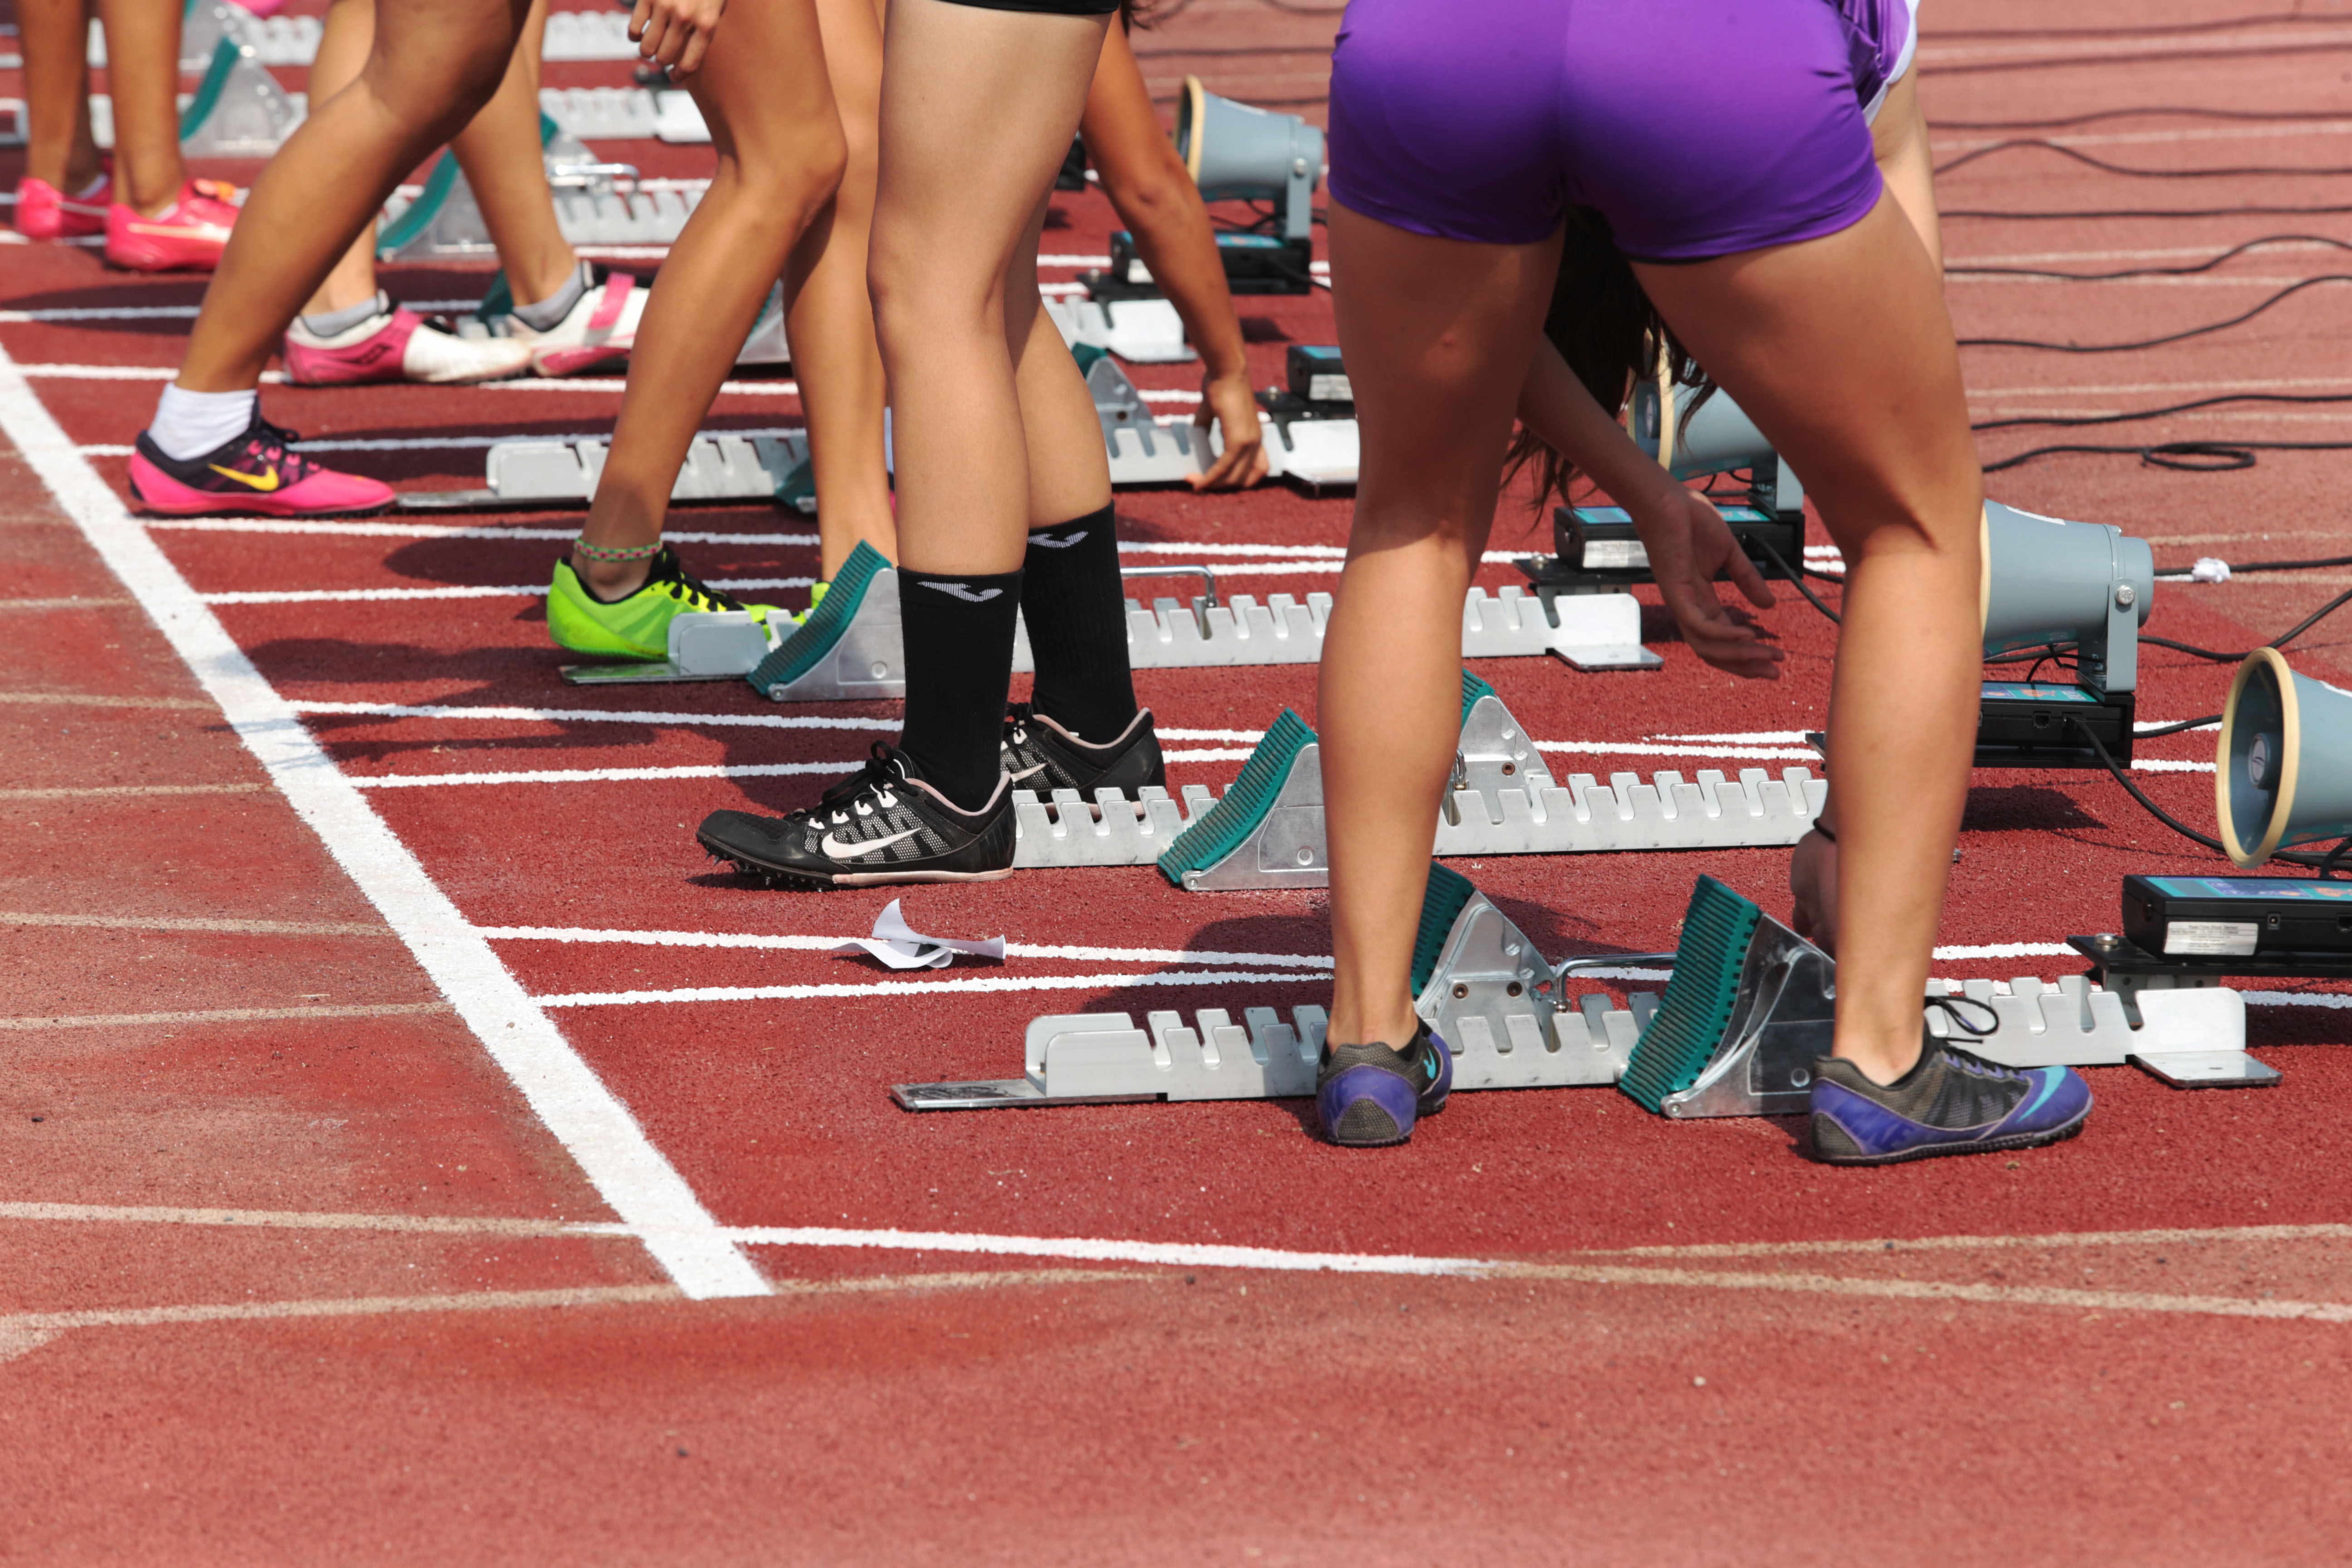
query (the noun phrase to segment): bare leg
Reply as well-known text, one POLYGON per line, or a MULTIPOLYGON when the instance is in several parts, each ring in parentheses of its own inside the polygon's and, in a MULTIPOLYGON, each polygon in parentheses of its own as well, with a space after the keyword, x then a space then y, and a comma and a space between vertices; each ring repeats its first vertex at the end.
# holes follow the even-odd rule
MULTIPOLYGON (((452 142, 504 266, 515 298, 528 301, 545 298, 560 289, 577 260, 557 226, 540 152, 538 89, 547 0, 536 0, 497 92, 452 142)), ((330 97, 357 79, 367 59, 374 29, 375 0, 332 0, 310 79, 312 93, 330 97)), ((372 220, 304 308, 306 315, 341 310, 373 299, 377 290, 375 225, 372 220)))
POLYGON ((831 581, 861 541, 894 560, 898 547, 884 449, 884 412, 888 395, 866 283, 868 240, 876 195, 882 69, 882 20, 877 0, 815 0, 825 58, 845 142, 846 161, 838 190, 796 245, 785 271, 786 331, 809 433, 821 537, 820 579, 831 581))
POLYGON ((1432 837, 1458 732, 1461 605, 1492 521, 1513 414, 1558 273, 1559 239, 1507 247, 1414 236, 1331 204, 1335 310, 1363 428, 1363 459, 1347 564, 1326 635, 1318 696, 1336 973, 1328 1039, 1405 1047, 1416 1029, 1407 979, 1432 837))
POLYGON ((189 342, 176 384, 197 393, 253 388, 287 327, 399 182, 427 153, 465 123, 498 88, 528 7, 528 0, 482 5, 465 0, 380 0, 370 58, 358 80, 312 110, 258 179, 225 252, 189 342))
POLYGON ((1041 307, 1035 260, 1050 194, 1041 196, 1004 282, 1003 310, 1007 348, 1013 358, 1029 468, 1028 529, 1047 527, 1097 511, 1112 500, 1108 462, 1093 398, 1065 341, 1041 307))
POLYGON ((541 150, 539 94, 548 0, 535 0, 498 90, 450 143, 484 218, 515 300, 527 303, 547 299, 561 289, 577 267, 578 258, 558 226, 541 150))
POLYGON ((1873 126, 1874 155, 1881 174, 1939 271, 1943 265, 1939 216, 1933 187, 1933 162, 1927 125, 1917 96, 1916 68, 1891 85, 1873 126))
MULTIPOLYGON (((588 544, 626 550, 658 542, 671 489, 695 434, 796 238, 834 194, 845 160, 842 133, 825 73, 815 11, 808 0, 733 0, 721 30, 689 87, 711 130, 719 163, 710 187, 670 252, 648 302, 613 443, 583 534, 588 544)), ((598 594, 608 598, 630 592, 646 579, 646 561, 596 562, 574 551, 572 567, 598 594)))
POLYGON ((1685 342, 1802 474, 1848 563, 1843 627, 1831 709, 1831 769, 1837 784, 1839 977, 1835 1051, 1883 1083, 1907 1072, 1921 1047, 1920 1005, 1968 782, 1981 667, 1978 598, 1981 484, 1938 275, 1899 203, 1886 196, 1863 222, 1822 239, 1685 266, 1636 265, 1645 289, 1685 342))
POLYGON ((89 119, 86 29, 88 10, 83 0, 18 0, 17 12, 28 128, 25 174, 68 193, 85 190, 100 172, 100 153, 91 136, 89 119))
POLYGON ((177 100, 182 12, 181 0, 97 0, 107 39, 108 72, 114 119, 115 197, 144 216, 154 216, 173 205, 189 177, 180 152, 177 100))
MULTIPOLYGON (((1016 571, 1024 558, 1034 504, 1023 393, 1031 389, 1031 353, 1013 353, 1006 304, 1016 271, 1031 259, 1039 195, 1048 188, 1079 121, 1108 20, 974 8, 935 0, 894 0, 888 16, 879 179, 869 273, 879 339, 892 389, 902 563, 923 573, 991 574, 1016 571)), ((1027 310, 1035 310, 1034 278, 1026 279, 1027 310)))

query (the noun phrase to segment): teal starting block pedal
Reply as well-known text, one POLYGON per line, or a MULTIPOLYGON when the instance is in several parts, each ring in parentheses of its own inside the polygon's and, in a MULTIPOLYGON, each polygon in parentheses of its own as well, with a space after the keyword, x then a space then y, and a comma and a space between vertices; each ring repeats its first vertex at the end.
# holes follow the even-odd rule
MULTIPOLYGON (((1617 1086, 1647 1109, 1672 1118, 1801 1114, 1809 1110, 1811 1070, 1832 1044, 1834 963, 1827 955, 1711 878, 1698 879, 1677 953, 1620 953, 1550 963, 1504 913, 1456 872, 1433 863, 1413 955, 1414 1009, 1454 1054, 1455 1089, 1617 1086), (1571 976, 1591 972, 1633 978, 1663 968, 1672 973, 1664 994, 1629 992, 1622 1009, 1606 991, 1572 989, 1571 976)), ((1256 1006, 1199 1011, 1196 1026, 1173 1011, 1150 1013, 1141 1029, 1124 1013, 1034 1018, 1024 1032, 1024 1077, 1004 1080, 897 1084, 890 1092, 902 1109, 926 1110, 1134 1101, 1271 1099, 1310 1095, 1328 1018, 1320 1006, 1256 1006)), ((1967 1050, 2010 1067, 2139 1065, 2180 1088, 2210 1080, 2164 1070, 2166 1059, 2244 1056, 2244 999, 2224 989, 2141 993, 2142 1026, 2126 1021, 2120 998, 2072 975, 2053 985, 2037 981, 1930 983, 1929 995, 1966 995, 1994 1021, 1989 1034, 1962 1037, 1967 1050)), ((1940 1010, 1930 1011, 1928 1027, 1941 1036, 1954 1032, 1940 1010)))
MULTIPOLYGON (((1636 773, 1617 773, 1606 787, 1588 774, 1573 774, 1564 788, 1555 783, 1535 744, 1489 685, 1464 672, 1462 725, 1451 784, 1435 826, 1433 852, 1443 857, 1790 846, 1809 831, 1826 800, 1827 784, 1802 768, 1789 768, 1777 781, 1759 769, 1744 770, 1736 784, 1714 769, 1701 772, 1696 784, 1669 771, 1644 784, 1636 773)), ((1206 816, 1197 816, 1157 861, 1169 880, 1194 891, 1328 886, 1318 744, 1312 730, 1286 710, 1252 755, 1232 791, 1206 816)))

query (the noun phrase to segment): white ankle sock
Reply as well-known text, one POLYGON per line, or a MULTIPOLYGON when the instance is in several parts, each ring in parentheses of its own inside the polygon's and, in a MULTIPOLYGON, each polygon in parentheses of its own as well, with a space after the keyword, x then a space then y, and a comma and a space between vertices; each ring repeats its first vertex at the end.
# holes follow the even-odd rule
POLYGON ((215 449, 243 432, 251 423, 257 403, 257 390, 215 393, 192 392, 167 383, 147 435, 165 455, 178 461, 190 461, 215 449))

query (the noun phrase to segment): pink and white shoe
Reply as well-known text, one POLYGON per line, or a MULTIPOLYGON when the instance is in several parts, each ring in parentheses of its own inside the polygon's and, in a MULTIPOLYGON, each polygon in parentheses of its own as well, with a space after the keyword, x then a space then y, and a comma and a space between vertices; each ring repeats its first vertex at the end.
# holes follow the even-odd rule
POLYGON ((341 385, 393 382, 450 384, 481 383, 517 375, 531 366, 531 348, 506 338, 463 338, 440 321, 423 318, 378 293, 376 314, 340 333, 325 337, 311 331, 299 316, 289 329, 282 349, 288 380, 304 385, 341 385))
POLYGON ((110 202, 106 217, 104 258, 112 265, 138 271, 184 269, 210 270, 216 266, 238 215, 235 188, 224 183, 202 179, 188 181, 173 205, 153 217, 143 216, 121 201, 110 202))
POLYGON ((14 226, 29 239, 46 241, 92 236, 105 232, 111 196, 110 177, 103 176, 92 189, 79 195, 69 195, 49 183, 27 176, 17 182, 14 226))
POLYGON ((134 498, 150 511, 170 515, 220 513, 313 518, 360 515, 381 511, 394 503, 394 491, 382 481, 325 468, 290 448, 299 437, 265 420, 257 410, 246 431, 214 450, 188 461, 169 458, 143 430, 130 460, 130 483, 134 498))
POLYGON ((625 362, 651 289, 632 275, 594 268, 594 282, 561 322, 542 331, 511 313, 499 319, 498 329, 504 338, 529 346, 532 369, 541 376, 559 377, 625 362))

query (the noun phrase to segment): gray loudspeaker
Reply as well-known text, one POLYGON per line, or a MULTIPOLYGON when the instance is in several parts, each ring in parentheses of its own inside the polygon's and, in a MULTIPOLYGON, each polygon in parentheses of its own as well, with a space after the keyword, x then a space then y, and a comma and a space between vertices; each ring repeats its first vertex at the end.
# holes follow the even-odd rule
POLYGON ((2281 848, 2352 837, 2352 693, 2294 672, 2275 648, 2258 648, 2240 665, 2228 696, 2216 753, 2216 807, 2225 850, 2239 867, 2252 869, 2281 848))
POLYGON ((1660 388, 1654 381, 1637 382, 1633 392, 1632 434, 1645 453, 1661 461, 1678 480, 1743 469, 1754 473, 1759 505, 1779 513, 1801 510, 1804 491, 1798 479, 1737 404, 1719 388, 1693 412, 1702 388, 1675 386, 1668 416, 1662 421, 1660 388))
POLYGON ((2137 630, 2151 612, 2154 583, 2152 553, 2146 541, 2124 535, 2116 526, 2066 521, 1987 501, 1984 511, 1981 588, 1984 651, 1988 657, 2048 643, 2076 643, 2076 679, 2084 687, 2110 695, 2136 689, 2137 630))
POLYGON ((1323 167, 1324 133, 1297 116, 1272 112, 1207 93, 1198 77, 1187 76, 1179 102, 1176 146, 1204 200, 1273 200, 1278 206, 1285 239, 1304 240, 1311 237, 1313 189, 1323 167))

